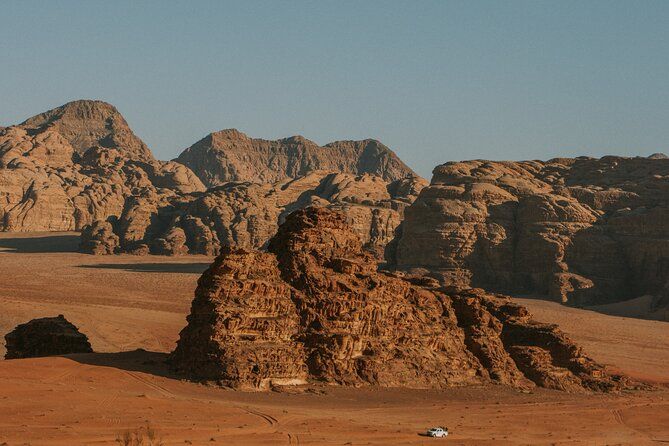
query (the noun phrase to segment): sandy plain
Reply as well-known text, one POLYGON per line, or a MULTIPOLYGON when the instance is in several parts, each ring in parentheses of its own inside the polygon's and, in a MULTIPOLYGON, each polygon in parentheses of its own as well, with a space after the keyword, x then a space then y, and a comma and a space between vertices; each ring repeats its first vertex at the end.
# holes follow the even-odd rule
MULTIPOLYGON (((31 318, 63 314, 87 334, 96 353, 36 359, 0 361, 0 445, 115 445, 117 436, 150 424, 166 445, 250 444, 283 445, 450 444, 464 445, 633 445, 669 443, 669 322, 622 317, 529 298, 520 299, 540 320, 557 323, 592 356, 612 369, 655 384, 658 390, 628 392, 612 395, 568 394, 540 389, 527 394, 501 386, 458 388, 440 391, 387 389, 316 387, 281 393, 243 393, 186 382, 172 375, 163 362, 184 324, 198 276, 213 258, 201 256, 174 257, 92 256, 75 253, 79 237, 74 233, 0 234, 0 335, 31 318), (429 439, 418 434, 433 425, 446 425, 452 433, 446 440, 429 439)), ((4 342, 0 342, 0 354, 4 354, 4 342)))

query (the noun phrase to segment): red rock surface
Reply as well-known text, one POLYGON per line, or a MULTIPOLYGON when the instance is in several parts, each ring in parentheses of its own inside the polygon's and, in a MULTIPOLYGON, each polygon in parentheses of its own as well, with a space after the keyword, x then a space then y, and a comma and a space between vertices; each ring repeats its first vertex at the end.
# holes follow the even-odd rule
POLYGON ((64 137, 78 154, 84 154, 89 148, 98 146, 123 151, 128 158, 144 160, 153 160, 153 156, 149 149, 130 129, 126 121, 114 106, 103 101, 87 100, 77 100, 27 119, 20 126, 32 134, 42 133, 48 130, 55 132, 64 137))
POLYGON ((435 388, 492 381, 520 387, 540 386, 570 391, 618 389, 626 384, 620 377, 610 377, 554 326, 533 322, 525 309, 499 297, 475 290, 448 292, 423 279, 411 281, 392 273, 377 272, 375 259, 362 249, 362 243, 342 214, 325 208, 311 207, 291 213, 269 244, 269 253, 225 250, 200 279, 186 328, 182 332, 172 359, 174 367, 193 379, 218 382, 224 385, 248 389, 262 389, 287 383, 298 383, 311 380, 343 385, 371 385, 393 387, 435 388))
POLYGON ((196 174, 179 161, 156 161, 149 149, 132 131, 123 117, 112 105, 99 101, 82 100, 69 103, 31 118, 19 125, 0 129, 0 231, 82 231, 82 251, 95 254, 130 253, 174 255, 191 253, 214 254, 224 245, 252 248, 263 247, 287 212, 309 205, 329 206, 347 213, 350 222, 371 250, 381 257, 385 246, 393 237, 405 207, 414 199, 425 182, 404 165, 391 150, 374 140, 336 142, 322 148, 299 136, 271 142, 252 138, 235 131, 218 131, 186 150, 179 160, 197 169, 196 174), (207 192, 198 175, 212 188, 207 192))

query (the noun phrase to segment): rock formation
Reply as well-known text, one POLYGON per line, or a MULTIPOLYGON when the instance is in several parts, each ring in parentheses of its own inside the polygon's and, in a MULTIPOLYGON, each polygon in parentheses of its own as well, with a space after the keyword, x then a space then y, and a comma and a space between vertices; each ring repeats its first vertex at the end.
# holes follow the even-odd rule
POLYGON ((342 211, 369 250, 376 252, 378 257, 382 257, 383 248, 394 236, 395 229, 401 221, 404 208, 410 204, 424 185, 424 180, 418 177, 409 177, 388 183, 379 177, 368 174, 361 175, 339 174, 317 171, 296 179, 283 181, 272 185, 247 182, 225 184, 200 193, 174 195, 161 198, 154 196, 134 196, 127 199, 118 219, 113 218, 108 222, 98 222, 82 231, 82 251, 96 254, 117 252, 146 253, 167 255, 184 254, 217 254, 222 246, 232 246, 244 248, 260 248, 265 245, 287 213, 306 206, 325 206, 342 211))
POLYGON ((292 295, 295 291, 280 278, 276 258, 268 253, 233 250, 226 250, 200 278, 188 319, 188 326, 182 331, 179 346, 172 355, 172 360, 182 371, 199 378, 219 381, 224 385, 242 388, 266 388, 272 384, 305 384, 307 376, 304 349, 297 341, 299 322, 292 295))
POLYGON ((69 103, 31 118, 18 125, 0 129, 0 231, 82 231, 81 251, 96 254, 123 252, 172 255, 192 253, 215 254, 224 245, 254 248, 261 247, 272 236, 285 213, 309 205, 329 206, 344 211, 369 248, 381 258, 384 245, 391 240, 405 208, 417 195, 424 183, 388 148, 374 140, 335 142, 322 148, 299 136, 270 142, 251 138, 232 130, 213 133, 188 149, 175 161, 164 162, 155 160, 149 149, 132 131, 125 120, 113 106, 104 102, 83 100, 69 103), (208 192, 199 177, 212 187, 208 192))
POLYGON ((122 151, 129 159, 154 160, 153 156, 146 144, 137 137, 130 129, 122 115, 111 105, 102 101, 88 100, 79 100, 71 102, 28 119, 19 126, 32 134, 44 133, 47 129, 57 133, 66 139, 76 152, 82 155, 91 147, 100 147, 122 151))
POLYGON ((182 331, 171 361, 174 367, 191 378, 243 389, 267 389, 274 385, 294 384, 312 381, 343 385, 370 385, 396 387, 434 388, 495 382, 522 387, 540 386, 570 391, 596 390, 603 391, 614 390, 626 385, 625 379, 609 376, 554 326, 533 322, 525 309, 503 298, 486 294, 479 290, 448 292, 425 278, 407 279, 398 274, 377 271, 375 258, 363 249, 362 241, 349 226, 344 215, 326 208, 309 207, 290 214, 269 243, 269 253, 226 248, 199 280, 187 326, 182 331))
POLYGON ((388 182, 417 175, 407 166, 387 147, 375 140, 333 142, 322 147, 300 136, 295 136, 274 141, 251 138, 233 128, 212 133, 185 150, 176 160, 190 168, 209 188, 231 182, 252 181, 267 184, 298 178, 314 171, 319 170, 357 175, 370 174, 378 176, 388 182))
POLYGON ((0 129, 0 231, 58 231, 79 230, 90 223, 120 215, 127 197, 151 192, 155 195, 186 193, 205 190, 202 182, 186 167, 177 163, 156 161, 143 143, 130 130, 122 117, 111 105, 96 101, 76 101, 29 119, 22 124, 0 129))
POLYGON ((469 161, 447 163, 436 168, 431 183, 407 210, 397 238, 387 249, 388 262, 398 269, 431 275, 444 284, 462 287, 479 287, 498 292, 543 295, 559 301, 582 305, 612 302, 649 294, 657 296, 657 305, 666 304, 669 286, 669 160, 659 156, 627 158, 609 156, 600 159, 584 158, 518 162, 469 161))
POLYGON ((92 352, 91 346, 86 335, 80 333, 76 326, 65 319, 62 314, 55 317, 34 319, 26 323, 18 325, 14 330, 5 336, 6 344, 6 352, 5 359, 16 359, 92 352))

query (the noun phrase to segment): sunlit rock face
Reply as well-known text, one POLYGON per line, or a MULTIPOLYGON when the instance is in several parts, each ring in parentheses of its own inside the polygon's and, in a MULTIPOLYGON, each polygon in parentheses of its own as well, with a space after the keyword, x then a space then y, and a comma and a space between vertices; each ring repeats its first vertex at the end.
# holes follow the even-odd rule
POLYGON ((230 182, 252 181, 264 184, 270 184, 297 178, 318 170, 356 175, 371 174, 389 182, 417 175, 400 160, 395 153, 378 141, 369 139, 358 141, 337 141, 322 147, 300 135, 277 140, 268 140, 251 138, 235 129, 228 129, 212 133, 185 150, 176 160, 190 168, 209 187, 217 186, 230 182))
POLYGON ((163 195, 146 192, 140 196, 133 196, 126 199, 119 218, 97 223, 82 232, 82 252, 97 254, 124 252, 139 254, 148 253, 162 255, 195 254, 216 255, 224 245, 248 249, 264 248, 288 213, 309 206, 327 207, 344 213, 348 222, 365 244, 365 248, 381 260, 386 245, 395 235, 395 230, 400 223, 405 209, 415 198, 425 183, 420 177, 409 177, 389 183, 377 176, 368 174, 357 175, 316 171, 301 177, 272 184, 260 184, 255 182, 227 183, 200 193, 163 195))
POLYGON ((79 230, 96 221, 102 221, 121 214, 127 198, 140 195, 166 196, 205 190, 204 186, 191 170, 179 163, 157 161, 143 142, 134 135, 123 118, 113 106, 100 101, 75 101, 31 118, 19 125, 0 129, 0 231, 64 231, 79 230))
POLYGON ((541 386, 569 391, 613 390, 625 385, 625 379, 609 376, 554 326, 532 321, 527 311, 503 297, 487 294, 481 290, 447 291, 424 278, 408 279, 399 274, 377 271, 375 258, 364 250, 361 240, 350 227, 344 215, 326 208, 310 207, 290 214, 269 243, 267 252, 226 249, 200 278, 190 314, 171 359, 174 368, 194 380, 209 381, 240 389, 261 390, 277 385, 323 382, 335 385, 436 388, 496 382, 519 387, 541 386))
POLYGON ((447 163, 436 168, 430 185, 422 190, 417 200, 407 209, 397 239, 392 242, 387 252, 388 261, 397 269, 431 275, 443 284, 461 287, 479 287, 504 293, 545 295, 556 300, 580 305, 612 302, 649 294, 655 295, 655 306, 666 305, 669 271, 669 160, 657 156, 649 158, 604 157, 600 159, 584 158, 518 162, 467 161, 447 163))

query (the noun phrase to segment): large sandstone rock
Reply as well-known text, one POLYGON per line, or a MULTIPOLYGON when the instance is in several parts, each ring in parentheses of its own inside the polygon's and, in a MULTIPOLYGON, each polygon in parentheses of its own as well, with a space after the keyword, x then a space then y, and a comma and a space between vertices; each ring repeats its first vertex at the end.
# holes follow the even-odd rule
POLYGON ((395 229, 401 221, 404 209, 413 201, 425 183, 420 177, 409 177, 389 183, 376 175, 356 175, 316 171, 299 178, 284 181, 271 185, 252 182, 229 183, 210 189, 204 193, 165 195, 158 197, 154 195, 133 196, 127 199, 119 219, 109 223, 95 223, 95 227, 85 228, 82 234, 82 251, 92 253, 125 252, 169 255, 182 254, 217 254, 223 245, 243 248, 263 248, 287 213, 308 206, 322 206, 342 211, 367 248, 382 257, 383 248, 394 236, 395 229))
POLYGON ((658 295, 658 302, 666 294, 669 272, 669 161, 661 157, 645 158, 605 157, 600 159, 584 158, 518 162, 469 161, 447 163, 436 168, 430 186, 423 189, 418 199, 405 211, 405 219, 387 254, 388 262, 398 269, 427 273, 445 284, 466 287, 473 286, 506 293, 545 295, 559 301, 582 305, 610 302, 650 294, 658 295))
POLYGON ((164 162, 155 160, 149 149, 131 130, 125 120, 113 106, 104 102, 83 100, 72 102, 29 119, 19 125, 0 129, 0 231, 82 231, 81 251, 98 254, 124 253, 173 255, 192 253, 215 254, 225 245, 254 248, 264 245, 287 213, 309 205, 329 206, 344 211, 369 248, 381 256, 384 247, 392 238, 406 206, 411 203, 424 183, 385 146, 374 140, 336 142, 322 148, 299 136, 273 141, 252 139, 236 131, 223 131, 212 134, 185 151, 177 161, 164 162), (201 178, 213 189, 206 191, 201 178))
POLYGON ((76 326, 65 319, 62 314, 55 317, 34 319, 26 323, 19 325, 11 332, 5 336, 6 344, 6 352, 5 359, 15 359, 92 352, 91 346, 86 335, 80 333, 76 326))
POLYGON ((298 333, 299 321, 292 295, 295 291, 280 278, 276 259, 272 254, 239 250, 226 250, 203 275, 199 281, 186 328, 182 331, 179 346, 172 356, 172 361, 184 372, 199 379, 218 380, 224 385, 242 388, 266 388, 273 384, 300 384, 306 382, 307 374, 304 349, 296 340, 298 333))
POLYGON ((520 387, 540 386, 570 391, 613 390, 625 385, 625 379, 610 377, 554 326, 532 322, 526 310, 502 298, 474 290, 449 293, 420 278, 412 282, 392 273, 377 272, 375 259, 363 249, 363 243, 348 224, 344 215, 326 208, 310 207, 290 214, 269 243, 269 252, 225 249, 199 280, 187 325, 182 331, 171 360, 174 367, 191 378, 243 389, 266 389, 272 386, 317 381, 331 384, 429 388, 497 382, 520 387))
POLYGON ((156 161, 144 143, 134 135, 120 114, 111 105, 98 101, 76 101, 29 119, 20 125, 0 129, 0 231, 60 231, 79 230, 91 223, 121 214, 126 198, 150 191, 155 195, 204 191, 204 186, 187 166, 172 162, 156 161))
POLYGON ((146 160, 153 160, 153 156, 148 147, 131 130, 122 115, 111 105, 102 101, 88 100, 77 100, 35 116, 24 121, 20 126, 31 133, 41 133, 48 129, 55 132, 64 137, 79 154, 85 153, 89 148, 99 146, 123 151, 128 158, 146 160))
POLYGON ((212 133, 185 150, 176 160, 190 168, 209 187, 218 186, 229 182, 250 181, 262 183, 273 183, 303 176, 315 170, 322 170, 360 175, 366 173, 378 176, 389 182, 411 176, 417 175, 399 159, 389 148, 374 140, 335 142, 322 147, 300 136, 295 136, 274 141, 252 138, 234 129, 230 129, 212 133))

